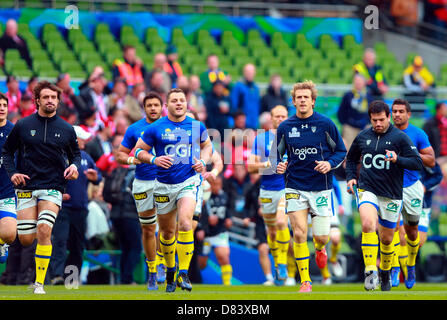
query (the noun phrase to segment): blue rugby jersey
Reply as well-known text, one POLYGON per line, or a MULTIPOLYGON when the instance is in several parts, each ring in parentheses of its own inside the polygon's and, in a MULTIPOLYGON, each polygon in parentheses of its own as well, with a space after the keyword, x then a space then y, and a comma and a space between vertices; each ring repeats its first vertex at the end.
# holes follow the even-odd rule
MULTIPOLYGON (((423 149, 427 148, 431 146, 427 134, 421 129, 411 124, 409 124, 407 128, 401 131, 406 133, 410 138, 416 148, 417 148, 418 152, 423 149)), ((404 169, 403 188, 408 187, 412 185, 420 179, 421 175, 420 171, 404 169)))
POLYGON ((272 164, 276 164, 281 161, 278 149, 283 139, 288 158, 288 165, 285 175, 285 184, 287 188, 291 188, 303 191, 319 191, 332 189, 333 170, 326 174, 322 174, 314 170, 316 165, 315 161, 328 161, 333 169, 338 167, 344 160, 346 153, 346 149, 341 136, 334 123, 328 118, 314 111, 310 117, 302 119, 294 115, 281 123, 277 130, 275 141, 272 146, 269 157, 272 164))
MULTIPOLYGON (((274 140, 275 136, 271 131, 267 131, 257 135, 253 143, 252 154, 260 157, 261 162, 267 161, 269 156, 270 150, 274 140)), ((265 190, 277 191, 285 188, 284 176, 279 174, 275 173, 272 168, 269 168, 264 170, 261 176, 261 188, 265 190)))
MULTIPOLYGON (((138 140, 144 132, 146 128, 151 124, 146 121, 145 117, 129 126, 125 133, 124 137, 121 143, 122 146, 132 150, 135 146, 138 140)), ((148 181, 156 179, 156 166, 151 164, 141 163, 143 164, 136 165, 135 176, 136 179, 148 181)), ((151 153, 154 154, 152 148, 151 153)))
MULTIPOLYGON (((13 185, 3 165, 3 158, 0 153, 0 182, 1 180, 0 187, 0 199, 10 198, 15 197, 15 193, 13 185)), ((6 140, 9 134, 14 126, 13 123, 7 120, 6 124, 0 128, 0 151, 1 151, 6 140)))
POLYGON ((195 163, 194 158, 200 159, 200 144, 206 141, 208 137, 207 129, 202 123, 187 116, 182 122, 172 122, 167 116, 160 119, 148 126, 141 137, 145 143, 155 149, 156 156, 173 155, 173 164, 168 170, 157 166, 157 181, 168 184, 175 184, 180 183, 197 174, 191 166, 195 163))

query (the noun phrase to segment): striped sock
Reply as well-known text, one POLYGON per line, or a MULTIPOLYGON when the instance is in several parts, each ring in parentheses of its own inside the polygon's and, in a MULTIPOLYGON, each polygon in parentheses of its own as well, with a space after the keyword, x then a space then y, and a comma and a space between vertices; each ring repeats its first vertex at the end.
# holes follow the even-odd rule
POLYGON ((386 271, 391 269, 392 259, 393 261, 394 248, 394 244, 392 243, 387 245, 381 242, 380 245, 380 269, 386 271))
POLYGON ((309 252, 307 242, 302 242, 304 243, 294 243, 294 253, 297 266, 300 275, 301 283, 307 281, 311 282, 309 271, 309 252))
POLYGON ((194 250, 194 241, 193 230, 187 231, 178 231, 177 248, 177 253, 179 265, 179 272, 187 273, 188 271, 194 250))
POLYGON ((175 261, 176 245, 176 241, 175 234, 171 239, 165 240, 161 234, 160 236, 160 248, 163 254, 166 263, 166 267, 171 269, 175 268, 175 261))
POLYGON ((157 267, 156 262, 155 260, 150 260, 146 258, 146 263, 150 274, 151 273, 155 273, 157 272, 157 268, 155 267, 157 267))
POLYGON ((363 258, 365 266, 365 270, 368 271, 372 270, 377 271, 377 267, 376 265, 378 252, 379 242, 377 234, 375 232, 367 233, 362 232, 362 241, 361 246, 362 248, 363 258))
POLYGON ((232 268, 231 264, 226 264, 228 265, 222 265, 221 268, 221 273, 222 281, 223 285, 231 285, 232 271, 233 271, 232 268))
POLYGON ((272 255, 274 262, 275 267, 277 266, 278 262, 278 245, 277 241, 273 241, 269 234, 267 234, 267 242, 270 249, 270 251, 272 255))
POLYGON ((288 228, 286 228, 281 230, 277 230, 277 238, 276 242, 277 242, 278 251, 277 258, 278 264, 287 264, 287 256, 289 245, 290 237, 290 233, 288 228))
POLYGON ((399 266, 399 258, 400 246, 400 242, 399 231, 395 231, 393 238, 394 252, 392 262, 392 267, 394 268, 398 268, 399 266))
POLYGON ((35 254, 36 276, 36 282, 41 283, 39 284, 44 284, 52 252, 52 245, 43 245, 37 244, 35 254))
POLYGON ((406 234, 406 238, 408 254, 408 257, 407 266, 413 266, 416 264, 416 260, 420 244, 420 242, 419 231, 417 234, 417 238, 413 241, 409 239, 408 238, 406 234))

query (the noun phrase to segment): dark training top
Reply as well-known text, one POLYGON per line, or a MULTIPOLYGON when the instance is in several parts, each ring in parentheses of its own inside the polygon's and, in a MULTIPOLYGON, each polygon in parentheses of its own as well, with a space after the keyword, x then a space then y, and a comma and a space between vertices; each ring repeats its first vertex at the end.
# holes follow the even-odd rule
POLYGON ((365 129, 359 133, 353 142, 347 156, 346 168, 347 180, 358 179, 358 188, 372 192, 377 196, 400 200, 403 196, 403 183, 404 169, 415 170, 422 170, 422 161, 416 148, 413 144, 408 136, 402 131, 390 124, 388 130, 382 134, 378 134, 371 128, 365 129), (397 160, 395 164, 390 161, 385 161, 386 150, 393 151, 397 154, 397 160), (361 166, 358 178, 357 176, 357 166, 361 160, 361 166))
POLYGON ((26 181, 26 186, 18 185, 17 189, 33 190, 44 189, 54 189, 64 193, 67 181, 64 177, 64 171, 69 165, 75 164, 79 171, 81 167, 81 156, 77 141, 76 133, 71 125, 58 116, 48 117, 43 117, 35 113, 18 121, 10 133, 2 149, 3 163, 5 169, 10 177, 16 173, 28 175, 30 179, 26 181), (14 161, 14 155, 17 150, 17 167, 14 161))

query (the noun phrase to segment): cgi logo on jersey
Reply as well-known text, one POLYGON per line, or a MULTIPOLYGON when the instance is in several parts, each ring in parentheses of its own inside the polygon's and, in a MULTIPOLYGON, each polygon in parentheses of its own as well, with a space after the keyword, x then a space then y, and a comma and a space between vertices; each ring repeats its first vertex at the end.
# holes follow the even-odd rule
POLYGON ((363 162, 362 160, 363 166, 364 168, 369 169, 373 167, 377 169, 384 169, 389 170, 390 168, 390 163, 389 161, 385 161, 385 155, 379 154, 378 154, 374 156, 370 153, 366 153, 363 157, 363 162))
POLYGON ((318 152, 317 148, 311 147, 305 147, 298 149, 292 148, 293 153, 298 156, 299 159, 301 160, 305 160, 308 154, 311 155, 316 155, 318 152))

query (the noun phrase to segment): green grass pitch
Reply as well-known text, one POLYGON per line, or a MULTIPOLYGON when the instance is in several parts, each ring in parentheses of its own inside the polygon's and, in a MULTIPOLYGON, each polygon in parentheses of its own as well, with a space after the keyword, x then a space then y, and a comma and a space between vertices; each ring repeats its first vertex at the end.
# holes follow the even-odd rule
POLYGON ((175 293, 166 293, 164 284, 160 286, 158 291, 147 291, 145 285, 83 285, 76 289, 68 289, 63 286, 45 286, 46 295, 35 295, 25 286, 0 286, 0 300, 169 300, 181 300, 185 301, 192 300, 277 300, 447 300, 447 283, 432 284, 426 283, 417 283, 413 289, 409 290, 402 284, 388 292, 381 292, 380 289, 370 292, 365 291, 362 283, 349 283, 347 284, 335 284, 328 286, 314 284, 312 293, 298 293, 298 286, 290 287, 269 287, 261 285, 240 285, 227 287, 220 285, 205 285, 193 284, 193 289, 190 293, 177 288, 175 293))

